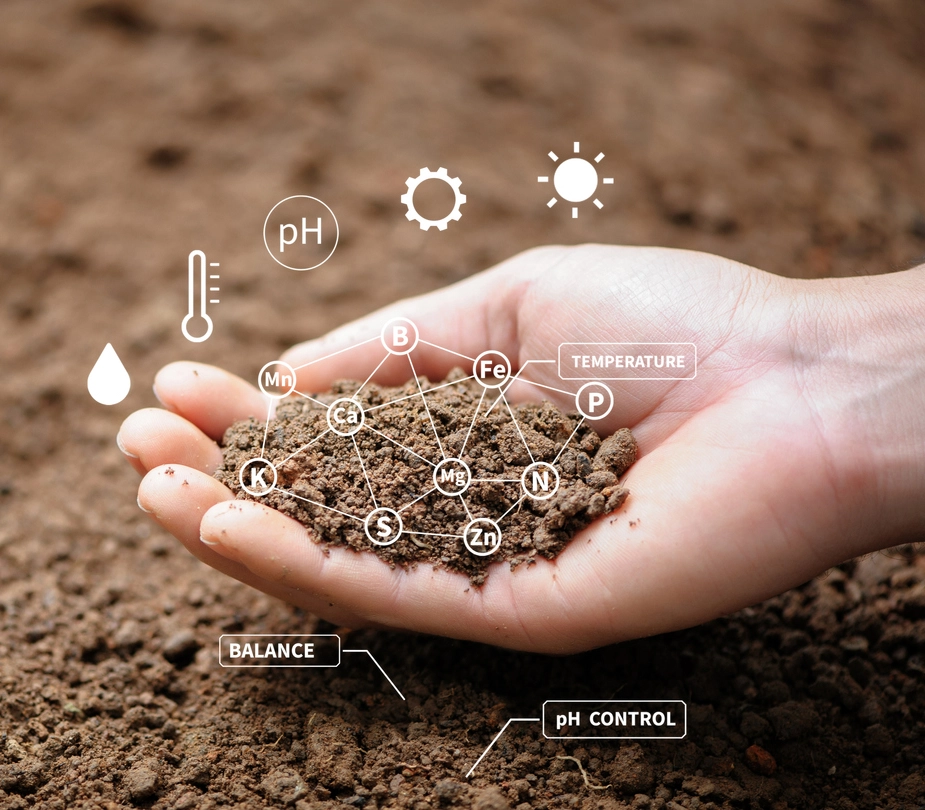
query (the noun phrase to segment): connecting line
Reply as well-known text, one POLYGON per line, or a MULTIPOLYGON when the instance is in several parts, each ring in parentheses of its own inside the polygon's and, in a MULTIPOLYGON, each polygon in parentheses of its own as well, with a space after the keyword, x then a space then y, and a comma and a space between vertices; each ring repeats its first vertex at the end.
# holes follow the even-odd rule
POLYGON ((407 354, 409 363, 419 391, 420 396, 424 405, 428 418, 430 421, 443 460, 447 458, 437 431, 436 425, 431 415, 428 404, 423 391, 410 354, 407 354))
POLYGON ((355 437, 355 435, 351 434, 351 438, 362 470, 372 498, 375 510, 378 506, 372 486, 369 478, 357 443, 355 437))
MULTIPOLYGON (((529 364, 534 363, 555 363, 555 360, 528 360, 521 366, 517 372, 502 389, 499 395, 489 408, 485 415, 487 417, 501 398, 519 378, 529 364)), ((527 380, 521 380, 525 382, 530 382, 527 380)), ((559 389, 550 389, 554 391, 559 389)), ((539 386, 542 387, 549 387, 547 386, 539 386)), ((559 392, 562 393, 569 393, 567 392, 559 392)))
POLYGON ((459 495, 460 499, 464 507, 468 517, 471 522, 474 518, 463 496, 459 495))
POLYGON ((482 478, 476 478, 472 479, 473 483, 477 482, 496 483, 520 483, 520 479, 504 479, 482 478))
POLYGON ((395 684, 368 649, 343 649, 342 653, 366 653, 380 671, 402 700, 406 700, 401 692, 395 684))
POLYGON ((293 394, 294 393, 326 409, 329 407, 327 404, 309 395, 304 393, 297 390, 293 390, 293 394))
POLYGON ((274 488, 274 490, 282 494, 334 512, 352 519, 365 524, 364 520, 356 516, 326 505, 285 490, 278 488, 274 488))
POLYGON ((512 409, 504 394, 502 393, 500 398, 504 400, 510 414, 513 422, 524 444, 532 463, 535 463, 535 459, 533 456, 529 446, 515 417, 512 409))
POLYGON ((293 368, 296 371, 322 361, 367 344, 374 341, 379 340, 379 336, 374 337, 332 353, 308 362, 293 368))
POLYGON ((526 497, 526 495, 522 495, 512 506, 508 508, 502 516, 498 519, 498 523, 506 517, 512 511, 522 503, 526 497))
POLYGON ((462 447, 459 452, 459 457, 463 456, 470 435, 485 397, 488 388, 483 388, 481 395, 465 438, 462 447))
POLYGON ((364 424, 364 428, 372 431, 378 435, 381 436, 403 450, 417 457, 432 467, 436 467, 437 465, 404 445, 400 443, 378 430, 368 425, 364 424))
MULTIPOLYGON (((393 405, 406 400, 417 397, 421 394, 416 393, 394 399, 365 409, 368 412, 393 405)), ((440 389, 461 383, 475 378, 474 374, 470 376, 429 388, 425 393, 429 393, 440 389)))
POLYGON ((268 435, 268 431, 269 423, 273 409, 273 401, 271 400, 268 404, 268 410, 264 434, 261 452, 261 457, 263 457, 265 453, 266 446, 268 435))
POLYGON ((463 539, 462 535, 441 534, 439 533, 421 532, 405 531, 402 533, 420 536, 438 537, 442 537, 454 539, 463 539))
POLYGON ((446 352, 471 361, 471 362, 475 362, 475 358, 471 357, 435 344, 429 342, 419 338, 418 342, 446 352))
POLYGON ((578 424, 572 433, 568 438, 551 464, 556 464, 561 456, 565 449, 579 430, 585 420, 583 415, 578 424))
POLYGON ((299 448, 276 465, 278 467, 285 463, 303 451, 322 438, 327 434, 331 432, 331 428, 329 428, 323 432, 306 444, 299 448))
POLYGON ((390 353, 387 352, 386 354, 380 362, 353 395, 353 398, 356 398, 367 384, 369 383, 372 378, 390 356, 390 353))
POLYGON ((483 759, 512 722, 540 722, 541 718, 510 718, 505 724, 495 737, 494 737, 480 757, 476 761, 467 773, 465 778, 469 778, 483 759))
POLYGON ((416 498, 412 501, 397 510, 398 513, 400 513, 426 497, 438 489, 433 487, 422 495, 416 498))

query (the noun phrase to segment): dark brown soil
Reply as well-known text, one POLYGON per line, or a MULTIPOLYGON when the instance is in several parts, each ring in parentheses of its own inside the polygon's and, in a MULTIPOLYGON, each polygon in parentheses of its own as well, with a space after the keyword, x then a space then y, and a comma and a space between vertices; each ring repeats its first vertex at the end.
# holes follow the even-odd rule
MULTIPOLYGON (((375 553, 391 564, 406 566, 425 561, 464 573, 478 586, 484 582, 489 564, 503 560, 515 567, 540 555, 550 560, 558 555, 576 532, 623 504, 629 493, 617 480, 637 458, 636 442, 626 428, 603 440, 577 413, 564 414, 550 402, 513 406, 512 411, 488 398, 477 413, 483 389, 459 370, 433 386, 425 377, 419 381, 428 401, 426 409, 415 381, 394 389, 367 383, 358 395, 359 381, 340 381, 328 392, 282 402, 269 424, 251 419, 233 425, 223 437, 224 465, 215 476, 243 498, 259 499, 311 528, 316 541, 375 553), (468 552, 461 538, 470 520, 485 517, 498 521, 503 537, 499 550, 483 557, 468 552), (339 436, 329 430, 326 406, 343 397, 353 397, 365 409, 364 427, 353 436, 339 436), (261 456, 277 467, 277 486, 269 495, 256 498, 241 487, 240 470, 248 460, 261 456), (389 507, 400 513, 404 531, 390 546, 371 543, 362 521, 377 507, 389 507), (435 467, 442 459, 462 459, 472 480, 462 497, 444 495, 435 485, 435 467), (533 462, 549 462, 560 476, 555 493, 541 499, 526 498, 520 480, 533 462)), ((440 486, 453 493, 451 480, 440 486)))
POLYGON ((556 660, 470 644, 390 633, 351 633, 344 647, 369 648, 409 700, 402 702, 365 655, 353 655, 335 670, 233 670, 217 666, 220 633, 304 633, 329 627, 200 565, 135 507, 136 478, 113 443, 120 421, 137 407, 157 406, 149 386, 158 367, 180 358, 216 363, 252 380, 268 357, 387 303, 445 285, 537 244, 593 241, 705 249, 785 275, 808 277, 882 272, 908 266, 925 254, 925 5, 919 0, 651 0, 425 3, 414 0, 262 3, 232 0, 3 0, 0 25, 0 750, 0 808, 326 808, 476 808, 907 810, 925 805, 925 558, 910 551, 867 558, 761 605, 695 629, 556 660), (464 774, 509 716, 533 717, 546 698, 683 698, 689 705, 689 733, 684 741, 585 745, 545 741, 534 724, 513 723, 470 780, 464 774), (272 204, 291 194, 313 194, 333 206, 343 239, 332 260, 311 274, 287 272, 269 260, 259 229, 272 204), (603 208, 571 221, 534 180, 576 139, 602 152, 615 182, 603 208), (426 234, 404 219, 404 181, 428 164, 460 175, 468 198, 460 221, 426 234), (196 247, 222 263, 222 294, 212 338, 194 347, 179 334, 186 303, 186 256, 196 247), (135 381, 127 401, 107 410, 87 396, 86 376, 107 341, 113 343, 135 381))

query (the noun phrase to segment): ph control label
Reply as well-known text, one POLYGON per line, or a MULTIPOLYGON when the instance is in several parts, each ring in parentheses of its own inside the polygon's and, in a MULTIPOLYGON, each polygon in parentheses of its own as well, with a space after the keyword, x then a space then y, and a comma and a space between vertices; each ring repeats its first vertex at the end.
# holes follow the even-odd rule
POLYGON ((686 736, 686 704, 680 700, 646 700, 638 701, 610 700, 604 701, 582 700, 548 701, 543 704, 542 720, 544 736, 550 739, 680 739, 686 736))

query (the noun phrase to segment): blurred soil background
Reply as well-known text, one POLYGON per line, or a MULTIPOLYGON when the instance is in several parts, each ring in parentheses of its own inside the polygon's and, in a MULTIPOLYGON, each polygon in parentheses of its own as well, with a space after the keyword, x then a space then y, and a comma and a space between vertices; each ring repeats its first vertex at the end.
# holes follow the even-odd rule
POLYGON ((564 659, 547 659, 450 641, 389 634, 352 633, 348 646, 370 648, 409 700, 401 702, 366 656, 353 656, 337 670, 223 670, 216 661, 221 632, 311 632, 316 620, 208 570, 148 521, 135 505, 136 478, 114 445, 119 423, 134 409, 155 404, 150 385, 158 367, 181 357, 220 364, 250 379, 283 349, 398 298, 436 289, 536 244, 598 242, 665 245, 712 251, 785 275, 811 277, 883 272, 908 267, 925 253, 925 6, 918 0, 674 0, 591 2, 320 2, 3 0, 0 11, 0 808, 437 807, 721 808, 911 808, 925 805, 925 561, 910 548, 844 565, 819 581, 705 627, 564 659), (514 724, 469 781, 464 774, 509 716, 536 716, 543 699, 684 698, 691 728, 685 741, 593 744, 546 741, 535 724, 514 724), (333 259, 312 273, 293 273, 273 263, 262 244, 261 225, 272 204, 293 193, 320 196, 338 215, 342 238, 333 259), (425 165, 461 177, 468 202, 446 232, 422 231, 404 219, 404 181, 425 165), (564 156, 577 139, 616 182, 600 192, 604 210, 547 208, 550 149, 564 156), (182 339, 187 253, 196 247, 221 264, 221 303, 212 308, 216 334, 200 346, 182 339), (132 375, 133 390, 123 404, 107 409, 88 397, 85 378, 106 342, 112 342, 132 375))

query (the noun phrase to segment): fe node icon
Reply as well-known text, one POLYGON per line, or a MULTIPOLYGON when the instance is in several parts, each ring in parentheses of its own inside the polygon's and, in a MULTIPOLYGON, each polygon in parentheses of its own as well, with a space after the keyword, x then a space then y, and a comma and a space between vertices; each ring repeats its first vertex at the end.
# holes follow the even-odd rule
POLYGON ((319 267, 331 257, 339 242, 339 226, 332 210, 322 200, 306 195, 295 195, 286 198, 275 204, 266 217, 263 232, 265 246, 274 261, 286 268, 298 271, 306 271, 319 267))
POLYGON ((439 492, 450 497, 463 495, 468 489, 471 483, 471 471, 467 464, 458 458, 448 458, 440 461, 435 467, 433 473, 433 483, 439 492))
POLYGON ((460 192, 461 180, 457 177, 450 177, 446 169, 441 166, 435 173, 426 167, 421 169, 418 177, 409 177, 406 182, 407 190, 400 198, 407 208, 406 218, 410 221, 414 220, 419 223, 421 230, 428 230, 432 227, 436 227, 441 231, 446 230, 449 222, 461 219, 460 206, 466 202, 466 195, 460 192), (440 180, 447 184, 453 192, 454 198, 453 210, 441 219, 428 219, 418 212, 414 203, 415 192, 422 183, 429 180, 440 180))
POLYGON ((495 389, 503 387, 510 377, 511 371, 511 363, 503 353, 492 350, 487 350, 478 355, 473 364, 473 373, 477 382, 485 388, 495 389))
POLYGON ((277 486, 277 471, 270 461, 261 457, 251 459, 244 463, 239 472, 239 482, 246 493, 256 497, 262 497, 268 494, 277 486))
MULTIPOLYGON (((598 174, 594 164, 598 163, 605 157, 601 151, 594 159, 594 163, 579 157, 567 159, 558 165, 553 177, 553 183, 556 193, 568 202, 584 202, 593 196, 598 186, 598 174)), ((552 151, 547 154, 553 162, 559 162, 559 157, 552 151)), ((551 208, 559 201, 554 195, 546 205, 551 208)), ((538 176, 538 183, 549 183, 549 176, 538 176)), ((611 185, 615 180, 611 177, 603 177, 603 184, 611 185)), ((593 203, 599 210, 604 206, 598 198, 594 198, 593 203)), ((572 218, 578 218, 578 206, 572 206, 572 218)), ((573 142, 574 153, 577 154, 580 150, 579 142, 573 142)))
POLYGON ((465 528, 463 534, 464 545, 471 553, 477 556, 488 556, 494 553, 501 547, 501 531, 497 522, 488 518, 475 518, 465 528))
POLYGON ((351 436, 358 432, 365 424, 365 412, 362 406, 357 400, 348 397, 344 397, 336 400, 328 406, 327 415, 328 426, 336 434, 342 436, 351 436))
POLYGON ((384 507, 379 507, 370 512, 364 522, 364 530, 367 537, 373 544, 380 546, 388 546, 394 544, 402 534, 403 526, 401 516, 397 511, 384 507))

